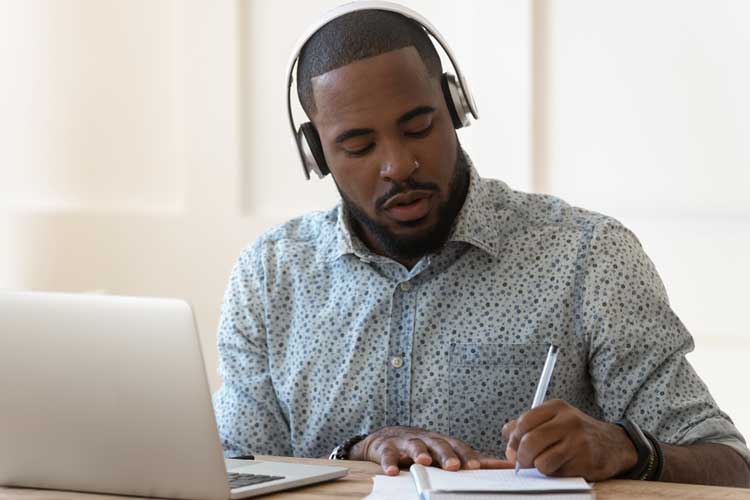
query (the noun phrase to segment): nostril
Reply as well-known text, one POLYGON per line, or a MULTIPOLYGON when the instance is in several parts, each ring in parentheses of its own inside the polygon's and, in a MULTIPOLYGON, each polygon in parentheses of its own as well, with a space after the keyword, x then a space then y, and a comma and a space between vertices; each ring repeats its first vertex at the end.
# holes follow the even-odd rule
POLYGON ((381 168, 380 173, 382 177, 398 181, 402 181, 412 176, 416 169, 418 169, 420 165, 415 159, 396 162, 389 162, 384 164, 381 168))

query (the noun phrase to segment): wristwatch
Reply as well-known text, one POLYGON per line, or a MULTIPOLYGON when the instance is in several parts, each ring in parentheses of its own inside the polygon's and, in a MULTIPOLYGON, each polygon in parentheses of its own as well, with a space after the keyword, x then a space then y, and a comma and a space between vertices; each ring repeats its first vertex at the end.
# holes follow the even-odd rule
POLYGON ((329 457, 330 460, 348 460, 350 451, 353 446, 367 437, 367 434, 362 434, 353 437, 344 442, 344 443, 337 446, 333 449, 329 457))
POLYGON ((641 430, 640 427, 628 418, 624 418, 615 423, 623 429, 635 446, 638 456, 636 465, 619 476, 620 478, 640 480, 660 480, 663 464, 663 456, 659 443, 653 436, 646 432, 641 430))

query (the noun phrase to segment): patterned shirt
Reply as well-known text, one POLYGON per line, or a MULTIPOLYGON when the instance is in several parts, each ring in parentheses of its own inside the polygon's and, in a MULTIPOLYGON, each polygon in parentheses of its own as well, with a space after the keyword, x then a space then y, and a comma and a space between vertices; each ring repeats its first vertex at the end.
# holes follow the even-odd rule
POLYGON ((750 461, 742 436, 719 408, 684 356, 695 347, 691 336, 670 307, 663 284, 635 236, 615 219, 570 206, 556 197, 516 192, 498 180, 482 179, 472 167, 469 190, 448 242, 439 252, 424 256, 412 269, 372 252, 353 234, 341 203, 329 211, 309 214, 272 229, 243 251, 233 270, 225 296, 218 336, 222 388, 213 396, 218 426, 227 457, 252 453, 319 457, 353 436, 391 425, 410 425, 462 439, 482 452, 504 457, 501 427, 530 408, 549 343, 561 348, 547 397, 562 399, 595 418, 612 422, 627 416, 665 443, 686 444, 701 441, 727 444, 750 461))

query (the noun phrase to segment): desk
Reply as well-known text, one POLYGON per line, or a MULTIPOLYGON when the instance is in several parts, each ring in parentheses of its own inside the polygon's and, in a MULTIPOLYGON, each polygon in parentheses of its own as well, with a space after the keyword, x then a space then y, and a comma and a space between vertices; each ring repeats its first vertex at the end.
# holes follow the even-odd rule
MULTIPOLYGON (((619 480, 613 480, 596 484, 594 488, 596 493, 596 500, 660 500, 664 499, 695 500, 750 500, 750 489, 744 489, 619 480)), ((272 494, 261 498, 271 500, 331 500, 362 499, 370 493, 372 486, 372 476, 381 472, 381 467, 374 463, 354 461, 342 461, 336 463, 350 468, 350 474, 336 481, 301 488, 297 490, 272 494)), ((64 492, 0 487, 0 500, 124 500, 133 497, 87 494, 72 492, 64 492)), ((314 464, 331 464, 327 459, 298 459, 294 458, 259 456, 258 460, 275 461, 297 461, 314 464)))

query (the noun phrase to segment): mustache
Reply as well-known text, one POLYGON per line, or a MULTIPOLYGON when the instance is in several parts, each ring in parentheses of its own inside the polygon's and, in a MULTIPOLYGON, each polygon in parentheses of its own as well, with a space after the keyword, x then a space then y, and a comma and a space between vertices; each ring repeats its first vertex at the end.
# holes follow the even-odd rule
POLYGON ((433 183, 423 183, 415 181, 413 178, 409 178, 403 182, 394 181, 392 186, 387 193, 383 195, 376 200, 376 210, 381 211, 386 202, 394 196, 413 190, 438 191, 439 187, 433 183))

